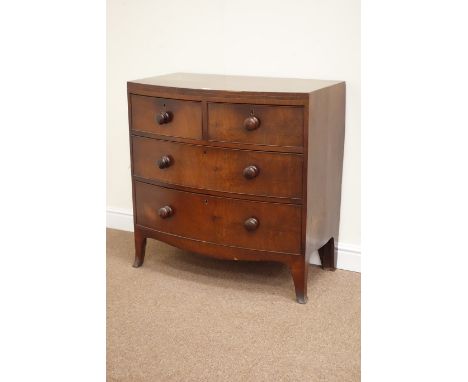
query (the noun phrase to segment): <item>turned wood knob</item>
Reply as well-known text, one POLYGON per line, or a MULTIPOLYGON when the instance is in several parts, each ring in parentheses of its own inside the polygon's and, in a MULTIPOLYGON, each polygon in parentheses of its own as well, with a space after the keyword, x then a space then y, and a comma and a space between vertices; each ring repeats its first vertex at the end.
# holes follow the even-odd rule
POLYGON ((170 166, 173 162, 172 157, 168 155, 163 155, 157 162, 158 166, 160 169, 164 169, 170 166))
POLYGON ((259 221, 257 218, 253 217, 246 219, 243 226, 249 231, 253 231, 257 229, 259 225, 259 221))
POLYGON ((161 207, 158 211, 159 216, 164 219, 169 217, 173 215, 174 213, 173 209, 169 206, 163 206, 165 207, 161 207))
POLYGON ((258 176, 260 171, 258 167, 254 165, 249 165, 251 166, 247 166, 243 171, 243 174, 246 179, 252 179, 258 176))
POLYGON ((164 124, 168 123, 171 121, 173 116, 171 112, 169 111, 162 111, 156 115, 156 119, 157 123, 161 125, 164 124))
POLYGON ((245 119, 243 123, 244 128, 249 131, 257 129, 260 125, 260 121, 259 118, 253 115, 251 115, 245 119))

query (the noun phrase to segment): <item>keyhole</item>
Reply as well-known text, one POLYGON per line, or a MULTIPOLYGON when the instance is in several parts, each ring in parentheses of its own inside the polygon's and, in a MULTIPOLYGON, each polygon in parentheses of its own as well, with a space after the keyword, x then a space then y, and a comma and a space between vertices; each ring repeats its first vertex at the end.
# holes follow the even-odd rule
POLYGON ((208 200, 205 199, 204 202, 205 206, 208 202, 208 200))

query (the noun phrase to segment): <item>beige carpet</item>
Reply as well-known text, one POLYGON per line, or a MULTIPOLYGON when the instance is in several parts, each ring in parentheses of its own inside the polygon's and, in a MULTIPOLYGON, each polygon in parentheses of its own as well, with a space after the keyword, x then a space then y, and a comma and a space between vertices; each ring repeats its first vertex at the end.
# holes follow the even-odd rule
POLYGON ((295 302, 293 283, 287 268, 276 263, 234 262, 217 260, 184 252, 154 240, 148 240, 145 264, 139 269, 132 268, 133 256, 133 233, 108 229, 107 236, 107 381, 201 381, 269 381, 360 381, 360 274, 343 271, 330 272, 311 265, 309 276, 309 301, 305 306, 295 302))

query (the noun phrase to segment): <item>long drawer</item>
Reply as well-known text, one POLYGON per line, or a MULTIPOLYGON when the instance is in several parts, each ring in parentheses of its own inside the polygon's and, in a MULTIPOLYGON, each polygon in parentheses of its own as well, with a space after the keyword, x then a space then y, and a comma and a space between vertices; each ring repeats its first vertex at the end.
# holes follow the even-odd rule
POLYGON ((135 186, 136 216, 137 224, 163 232, 189 238, 225 245, 253 249, 289 253, 301 253, 301 206, 298 205, 250 201, 212 196, 187 192, 151 185, 136 181, 135 186))
POLYGON ((216 191, 233 193, 296 199, 302 198, 302 176, 303 156, 299 154, 276 153, 209 147, 205 146, 173 142, 134 136, 132 140, 133 149, 134 175, 142 178, 158 180, 165 183, 216 191))

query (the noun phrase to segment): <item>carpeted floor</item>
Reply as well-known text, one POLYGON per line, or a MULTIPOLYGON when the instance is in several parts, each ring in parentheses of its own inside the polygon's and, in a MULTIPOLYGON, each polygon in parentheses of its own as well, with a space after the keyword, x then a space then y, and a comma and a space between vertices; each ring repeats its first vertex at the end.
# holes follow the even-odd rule
POLYGON ((132 268, 133 256, 133 233, 108 229, 107 234, 107 381, 181 381, 185 382, 264 381, 360 381, 360 274, 346 271, 322 271, 319 267, 311 266, 309 274, 309 302, 305 305, 296 304, 291 276, 285 266, 275 263, 237 262, 223 261, 188 253, 153 240, 148 240, 145 263, 140 269, 132 268))

